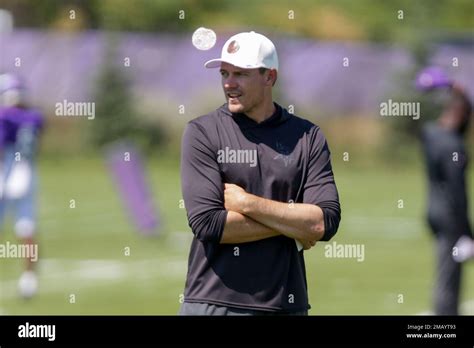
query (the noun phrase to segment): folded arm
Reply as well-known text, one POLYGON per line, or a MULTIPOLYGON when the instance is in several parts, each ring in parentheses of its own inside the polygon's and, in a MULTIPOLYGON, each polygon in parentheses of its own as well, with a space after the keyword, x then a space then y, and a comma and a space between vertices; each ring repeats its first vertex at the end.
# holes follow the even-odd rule
POLYGON ((237 212, 246 216, 290 238, 299 240, 303 245, 308 244, 314 245, 316 241, 320 240, 324 234, 324 215, 322 209, 316 205, 312 204, 298 203, 284 203, 260 197, 247 193, 239 186, 232 184, 225 184, 225 205, 228 210, 237 212))
POLYGON ((226 222, 220 242, 222 244, 233 244, 251 242, 280 235, 281 233, 250 218, 237 212, 229 211, 228 213, 226 222))

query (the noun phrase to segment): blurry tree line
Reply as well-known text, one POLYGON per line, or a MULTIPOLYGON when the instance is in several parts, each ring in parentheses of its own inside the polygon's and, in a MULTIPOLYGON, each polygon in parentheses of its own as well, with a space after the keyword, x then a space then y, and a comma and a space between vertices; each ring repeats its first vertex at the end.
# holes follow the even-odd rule
POLYGON ((277 28, 282 32, 308 37, 324 39, 363 40, 378 41, 409 40, 415 32, 461 32, 472 31, 474 20, 474 2, 470 0, 398 0, 394 1, 374 0, 258 0, 123 0, 0 0, 0 7, 13 11, 16 27, 34 27, 77 30, 85 28, 127 31, 147 31, 184 32, 212 22, 214 30, 225 29, 259 23, 260 26, 277 28), (69 21, 69 13, 74 10, 75 21, 69 21))

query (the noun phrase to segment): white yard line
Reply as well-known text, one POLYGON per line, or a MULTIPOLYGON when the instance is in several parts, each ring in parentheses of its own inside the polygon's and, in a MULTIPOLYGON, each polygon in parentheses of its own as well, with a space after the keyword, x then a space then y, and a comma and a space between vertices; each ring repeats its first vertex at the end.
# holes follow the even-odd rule
POLYGON ((474 299, 472 299, 465 302, 461 305, 461 313, 465 315, 474 315, 474 299))
MULTIPOLYGON (((474 299, 471 299, 461 303, 460 307, 460 311, 461 315, 473 315, 474 313, 474 299)), ((433 315, 433 312, 430 310, 426 310, 428 311, 424 311, 414 314, 417 315, 433 315)))
MULTIPOLYGON (((95 288, 101 286, 109 286, 116 283, 126 281, 147 281, 166 278, 184 278, 187 266, 187 260, 181 259, 176 259, 166 260, 156 259, 132 261, 102 260, 79 260, 57 259, 44 259, 40 261, 39 282, 39 294, 44 293, 55 293, 68 292, 73 293, 79 289, 86 288, 95 288)), ((17 297, 17 286, 18 278, 1 282, 2 292, 0 299, 5 299, 17 297)))
POLYGON ((404 240, 416 238, 423 233, 424 227, 424 222, 422 218, 410 217, 391 217, 387 216, 377 217, 354 215, 347 215, 349 216, 344 216, 341 222, 342 232, 345 228, 358 232, 353 232, 358 235, 371 236, 371 239, 375 237, 386 240, 395 239, 400 240, 404 240), (366 226, 370 226, 369 230, 366 226))

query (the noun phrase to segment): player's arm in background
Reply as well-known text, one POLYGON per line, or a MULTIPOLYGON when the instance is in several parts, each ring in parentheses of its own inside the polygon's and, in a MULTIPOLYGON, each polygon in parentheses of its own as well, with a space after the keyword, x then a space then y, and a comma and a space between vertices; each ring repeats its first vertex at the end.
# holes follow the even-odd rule
POLYGON ((217 160, 217 149, 213 146, 208 138, 204 129, 199 125, 191 122, 187 125, 183 134, 181 153, 181 184, 189 225, 197 239, 207 242, 235 244, 255 241, 280 235, 278 231, 257 222, 248 216, 232 211, 227 211, 224 206, 224 188, 217 160))
POLYGON ((235 185, 226 185, 226 189, 233 192, 226 192, 226 202, 230 207, 266 226, 301 242, 306 246, 309 242, 312 246, 318 240, 328 241, 336 233, 341 217, 341 212, 338 195, 330 160, 330 152, 325 138, 318 127, 314 127, 310 134, 310 152, 307 177, 304 186, 303 203, 297 203, 289 204, 267 199, 246 193, 239 187, 235 185))

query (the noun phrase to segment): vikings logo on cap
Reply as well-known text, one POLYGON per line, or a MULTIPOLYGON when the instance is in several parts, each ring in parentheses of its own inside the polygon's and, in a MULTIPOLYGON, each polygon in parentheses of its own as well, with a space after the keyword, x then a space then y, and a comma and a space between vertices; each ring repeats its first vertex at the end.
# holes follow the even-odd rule
POLYGON ((236 43, 238 42, 234 40, 228 45, 227 50, 227 52, 230 53, 234 53, 238 51, 240 47, 238 43, 236 43))
POLYGON ((249 69, 262 67, 278 70, 278 58, 274 44, 265 36, 254 32, 243 32, 233 36, 226 41, 222 48, 221 57, 209 60, 204 65, 208 68, 219 68, 223 62, 242 68, 249 69))

